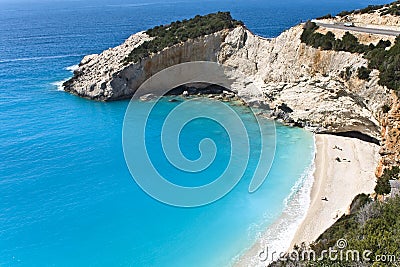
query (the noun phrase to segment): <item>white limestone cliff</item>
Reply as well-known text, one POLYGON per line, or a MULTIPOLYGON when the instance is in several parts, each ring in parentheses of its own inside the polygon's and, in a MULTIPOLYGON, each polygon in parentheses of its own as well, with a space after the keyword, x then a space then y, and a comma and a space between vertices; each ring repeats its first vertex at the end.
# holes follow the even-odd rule
MULTIPOLYGON (((166 68, 180 63, 194 61, 208 61, 217 62, 241 72, 261 90, 263 96, 259 100, 267 104, 273 111, 273 115, 293 124, 312 127, 317 131, 338 132, 357 131, 378 139, 380 135, 379 129, 380 107, 387 102, 387 90, 378 85, 377 71, 371 74, 372 79, 368 82, 358 79, 356 74, 359 67, 367 65, 367 60, 360 55, 346 52, 324 51, 307 46, 300 41, 302 26, 298 25, 284 32, 276 38, 268 39, 257 36, 242 26, 193 39, 165 49, 138 62, 125 65, 123 60, 133 49, 151 38, 143 32, 132 35, 121 45, 107 50, 98 55, 86 56, 82 61, 73 78, 64 84, 65 90, 80 96, 96 100, 107 101, 130 98, 140 85, 147 79, 156 73, 166 68), (344 78, 340 75, 347 69, 353 74, 344 78), (279 108, 283 104, 293 112, 285 112, 279 108)), ((239 96, 245 97, 252 92, 246 86, 246 82, 238 80, 232 86, 239 96)))

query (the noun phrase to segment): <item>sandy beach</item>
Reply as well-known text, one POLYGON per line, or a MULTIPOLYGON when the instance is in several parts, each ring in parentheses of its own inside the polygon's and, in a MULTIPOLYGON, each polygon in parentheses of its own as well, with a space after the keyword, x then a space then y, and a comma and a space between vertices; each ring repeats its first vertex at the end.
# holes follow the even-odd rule
POLYGON ((316 135, 316 156, 315 160, 316 168, 314 175, 314 182, 311 193, 311 203, 308 211, 306 217, 299 227, 291 244, 310 243, 314 241, 341 216, 348 211, 349 206, 355 196, 361 193, 373 193, 376 179, 374 174, 379 158, 379 146, 361 141, 357 139, 327 135, 316 135))
MULTIPOLYGON (((287 242, 287 249, 291 248, 295 244, 300 244, 304 242, 308 244, 314 241, 341 216, 347 212, 352 201, 355 196, 361 193, 373 193, 376 179, 374 173, 378 162, 379 154, 379 146, 353 138, 344 137, 322 134, 315 135, 316 149, 314 179, 310 192, 309 207, 303 218, 301 219, 297 229, 287 242)), ((266 266, 268 262, 260 262, 259 255, 263 245, 271 243, 267 232, 261 235, 260 240, 255 244, 236 261, 235 266, 266 266)), ((311 186, 307 184, 303 186, 311 186)), ((279 223, 283 223, 281 219, 279 223)), ((288 238, 287 234, 284 238, 288 238)))

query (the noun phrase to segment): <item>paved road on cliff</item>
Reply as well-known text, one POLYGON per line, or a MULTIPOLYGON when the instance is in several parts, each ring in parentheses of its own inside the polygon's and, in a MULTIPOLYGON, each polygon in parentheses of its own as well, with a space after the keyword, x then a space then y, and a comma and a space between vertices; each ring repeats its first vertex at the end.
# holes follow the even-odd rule
POLYGON ((391 30, 385 29, 369 28, 365 27, 359 27, 355 26, 353 27, 345 26, 342 24, 330 24, 322 23, 315 21, 315 23, 319 26, 327 28, 331 28, 344 30, 349 31, 354 31, 367 33, 374 34, 388 35, 392 36, 396 36, 400 35, 400 31, 391 30))

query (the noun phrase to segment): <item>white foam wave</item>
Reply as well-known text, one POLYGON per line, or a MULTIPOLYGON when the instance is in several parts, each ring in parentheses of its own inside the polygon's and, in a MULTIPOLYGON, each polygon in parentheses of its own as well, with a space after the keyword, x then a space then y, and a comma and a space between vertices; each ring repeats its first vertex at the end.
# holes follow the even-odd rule
POLYGON ((63 83, 67 81, 69 79, 63 79, 65 80, 58 81, 51 83, 53 85, 57 87, 57 91, 64 91, 63 83))
POLYGON ((75 65, 69 66, 65 68, 67 70, 71 72, 73 72, 79 68, 79 65, 77 64, 75 65))
POLYGON ((47 39, 53 39, 68 38, 85 37, 85 35, 79 34, 69 34, 65 35, 51 35, 33 36, 27 36, 12 38, 7 39, 7 40, 11 41, 20 40, 18 41, 27 40, 31 40, 38 39, 36 40, 47 39))
MULTIPOLYGON (((51 84, 57 87, 57 91, 64 91, 64 88, 63 83, 67 81, 70 78, 65 78, 67 79, 64 79, 60 81, 52 82, 51 84)), ((73 72, 80 67, 78 66, 80 65, 71 65, 73 66, 69 66, 64 69, 67 70, 71 72, 73 72)))
MULTIPOLYGON (((261 262, 257 255, 252 255, 252 258, 246 263, 250 266, 265 266, 271 263, 271 253, 276 251, 275 258, 276 261, 280 252, 284 253, 289 249, 291 241, 292 241, 299 226, 305 217, 311 202, 311 192, 314 181, 315 163, 314 165, 314 160, 306 169, 300 178, 293 187, 289 196, 284 201, 284 209, 281 216, 264 232, 258 240, 259 248, 265 251, 267 248, 269 252, 269 257, 266 261, 261 262)), ((315 155, 315 135, 314 139, 313 158, 315 155)))
POLYGON ((70 54, 68 55, 48 56, 36 57, 30 57, 20 58, 8 59, 0 60, 0 63, 7 63, 21 61, 29 61, 47 59, 55 59, 73 57, 79 57, 84 55, 82 54, 70 54))
MULTIPOLYGON (((290 244, 293 239, 298 227, 304 219, 311 203, 311 192, 314 181, 315 164, 313 159, 313 161, 300 178, 296 183, 291 190, 291 194, 285 199, 285 207, 283 213, 275 224, 268 229, 266 233, 262 238, 263 245, 268 247, 269 251, 285 252, 290 248, 290 244)), ((315 135, 314 139, 313 158, 315 155, 315 135)))

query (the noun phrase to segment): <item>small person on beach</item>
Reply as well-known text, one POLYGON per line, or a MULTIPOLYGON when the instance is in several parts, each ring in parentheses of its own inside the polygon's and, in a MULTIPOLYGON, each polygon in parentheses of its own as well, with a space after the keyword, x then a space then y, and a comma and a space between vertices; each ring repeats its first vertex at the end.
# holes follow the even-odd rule
POLYGON ((321 198, 321 200, 326 201, 328 201, 327 197, 325 196, 321 198))

